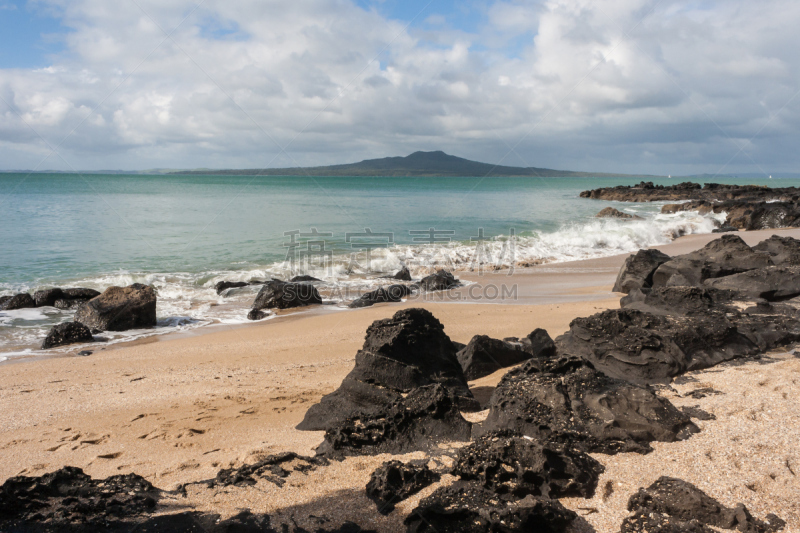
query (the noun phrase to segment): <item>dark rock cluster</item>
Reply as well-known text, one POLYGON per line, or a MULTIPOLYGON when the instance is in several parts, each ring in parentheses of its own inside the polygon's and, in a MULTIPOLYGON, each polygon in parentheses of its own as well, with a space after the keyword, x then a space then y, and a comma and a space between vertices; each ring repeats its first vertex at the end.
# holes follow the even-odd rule
POLYGON ((350 308, 360 308, 372 306, 377 303, 396 302, 400 302, 405 297, 412 293, 412 289, 405 285, 396 284, 386 287, 381 287, 373 291, 364 294, 349 305, 350 308))
POLYGON ((157 325, 156 312, 157 295, 153 286, 140 284, 134 284, 127 287, 110 287, 101 294, 78 307, 74 319, 93 330, 108 331, 122 331, 134 329, 153 327, 157 325))
POLYGON ((429 468, 427 464, 416 465, 410 463, 406 464, 399 461, 390 461, 385 463, 373 472, 366 487, 366 494, 375 503, 378 510, 381 514, 390 514, 395 508, 395 504, 406 499, 412 495, 440 480, 441 476, 429 468))

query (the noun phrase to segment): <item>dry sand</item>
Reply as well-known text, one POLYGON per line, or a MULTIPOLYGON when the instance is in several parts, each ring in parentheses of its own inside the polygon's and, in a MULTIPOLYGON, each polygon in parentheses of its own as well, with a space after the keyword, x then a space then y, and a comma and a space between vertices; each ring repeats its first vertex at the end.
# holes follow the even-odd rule
MULTIPOLYGON (((213 478, 220 468, 253 462, 267 454, 290 450, 310 456, 323 433, 293 430, 309 406, 336 388, 351 368, 368 324, 408 306, 427 307, 444 325, 452 340, 466 342, 477 333, 494 337, 523 336, 540 326, 554 337, 567 330, 571 319, 618 306, 618 296, 609 291, 624 256, 576 263, 533 267, 513 273, 463 274, 479 286, 517 285, 517 299, 502 301, 485 297, 469 303, 470 293, 459 302, 416 301, 346 312, 327 310, 292 315, 253 325, 99 350, 89 357, 67 357, 0 365, 0 481, 15 475, 39 475, 66 465, 79 466, 95 478, 136 471, 161 488, 171 490, 183 483, 213 478)), ((697 422, 704 430, 683 443, 656 444, 653 454, 594 455, 607 468, 593 500, 570 499, 562 501, 583 516, 575 531, 618 531, 629 495, 664 474, 691 481, 726 505, 744 502, 757 517, 774 512, 789 522, 786 531, 800 531, 800 398, 800 358, 776 354, 759 362, 721 366, 683 378, 662 393, 678 406, 699 406, 717 419, 697 422), (683 395, 699 387, 720 392, 697 400, 683 395)), ((383 532, 402 530, 402 519, 434 486, 403 503, 388 517, 378 516, 363 490, 371 471, 390 456, 349 459, 305 474, 293 473, 283 488, 262 481, 254 488, 207 489, 199 485, 189 486, 187 499, 176 495, 166 498, 177 509, 194 508, 228 515, 244 508, 272 514, 308 527, 331 526, 348 519, 383 532)), ((699 247, 718 236, 690 236, 660 248, 674 255, 699 247)), ((504 372, 473 382, 476 395, 486 398, 504 372)), ((800 237, 799 230, 741 233, 751 245, 775 233, 800 237)), ((454 450, 445 448, 437 460, 446 462, 454 450)))

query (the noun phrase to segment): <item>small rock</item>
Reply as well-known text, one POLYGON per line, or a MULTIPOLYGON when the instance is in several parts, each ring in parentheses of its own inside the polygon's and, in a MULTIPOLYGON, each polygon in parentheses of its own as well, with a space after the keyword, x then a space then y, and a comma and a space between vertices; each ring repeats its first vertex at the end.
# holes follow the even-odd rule
POLYGON ((15 310, 27 308, 32 308, 37 307, 34 300, 29 293, 21 293, 16 295, 0 297, 0 310, 15 310))
POLYGON ((366 494, 375 504, 380 514, 387 515, 393 511, 396 504, 439 480, 441 476, 434 472, 425 464, 421 465, 405 464, 399 461, 390 461, 385 463, 373 472, 366 487, 366 494))
POLYGON ((42 349, 48 349, 71 344, 93 342, 93 337, 91 331, 84 325, 78 322, 67 322, 54 326, 49 332, 42 345, 42 349))

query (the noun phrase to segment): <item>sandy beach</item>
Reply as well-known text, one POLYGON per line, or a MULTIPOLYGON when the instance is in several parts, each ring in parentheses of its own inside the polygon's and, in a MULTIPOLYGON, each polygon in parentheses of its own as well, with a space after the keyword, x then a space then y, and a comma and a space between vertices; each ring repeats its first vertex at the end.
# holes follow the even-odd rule
MULTIPOLYGON (((451 340, 465 343, 478 333, 497 338, 525 336, 536 328, 543 328, 554 338, 568 330, 571 319, 619 307, 619 296, 610 290, 626 255, 602 259, 522 268, 512 273, 457 273, 472 283, 448 299, 385 304, 354 311, 320 309, 235 328, 209 328, 187 335, 170 336, 96 350, 91 356, 11 361, 0 365, 0 481, 16 475, 37 476, 65 465, 78 466, 95 478, 134 471, 162 489, 173 490, 182 484, 213 478, 220 468, 250 463, 268 454, 291 450, 309 456, 322 440, 323 432, 304 432, 293 429, 310 406, 335 389, 350 370, 368 325, 405 307, 424 307, 443 323, 451 340), (505 288, 513 297, 498 299, 491 287, 505 288)), ((684 376, 658 392, 678 406, 697 407, 717 418, 696 422, 703 431, 684 442, 655 444, 651 454, 593 455, 606 468, 594 499, 566 499, 561 502, 581 515, 574 531, 618 532, 629 496, 664 475, 683 478, 729 507, 742 501, 756 517, 775 512, 788 522, 785 531, 800 531, 800 398, 800 359, 789 353, 775 353, 756 361, 727 364, 684 376), (687 394, 701 387, 716 391, 697 400, 687 394)), ((363 490, 371 472, 391 456, 351 458, 307 473, 293 473, 282 488, 262 481, 256 489, 211 489, 191 484, 185 497, 175 494, 166 500, 176 508, 232 515, 245 508, 291 520, 304 527, 331 527, 350 519, 364 527, 388 532, 402 530, 402 520, 421 498, 431 493, 438 484, 398 505, 397 511, 386 517, 379 516, 363 490)), ((719 235, 692 235, 658 248, 673 256, 702 247, 719 235)), ((750 246, 774 234, 800 238, 800 230, 771 230, 739 233, 750 246)), ((471 383, 475 396, 485 400, 505 370, 471 383)), ((425 454, 416 453, 402 458, 422 458, 425 454)), ((437 460, 447 462, 448 450, 437 460)))

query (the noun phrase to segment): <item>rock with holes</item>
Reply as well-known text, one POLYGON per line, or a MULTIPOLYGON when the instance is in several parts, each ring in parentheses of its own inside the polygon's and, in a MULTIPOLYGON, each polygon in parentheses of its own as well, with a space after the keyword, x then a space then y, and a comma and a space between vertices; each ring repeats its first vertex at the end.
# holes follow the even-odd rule
POLYGON ((469 445, 459 450, 453 473, 462 479, 472 481, 506 499, 518 500, 530 495, 548 498, 575 497, 592 498, 596 489, 599 476, 604 470, 603 466, 584 452, 567 444, 541 442, 528 437, 522 437, 506 431, 485 435, 469 445))
POLYGON ((530 352, 523 350, 521 345, 517 346, 508 342, 491 338, 484 335, 477 335, 461 350, 456 354, 467 380, 474 380, 491 374, 501 369, 519 364, 532 357, 530 352))
POLYGON ((774 515, 768 515, 764 521, 753 517, 744 505, 740 504, 733 508, 729 508, 712 498, 690 483, 674 478, 662 477, 646 489, 641 489, 629 499, 628 508, 634 514, 624 520, 621 527, 621 533, 684 532, 712 533, 710 526, 728 530, 735 529, 744 533, 771 533, 785 528, 785 521, 774 515))
POLYGON ((100 295, 81 305, 77 310, 75 316, 75 321, 80 322, 92 330, 109 331, 123 331, 133 329, 153 327, 157 325, 156 314, 157 297, 155 289, 151 286, 140 284, 134 284, 127 287, 110 287, 100 295))
POLYGON ((627 258, 617 277, 613 291, 627 294, 633 290, 652 287, 653 274, 657 268, 671 259, 669 256, 657 250, 651 249, 643 249, 627 258))
POLYGON ((389 404, 420 387, 433 384, 440 384, 450 391, 461 409, 474 411, 480 408, 470 391, 466 379, 456 356, 455 346, 445 333, 442 325, 428 310, 412 308, 396 312, 392 318, 376 321, 368 328, 363 347, 356 355, 355 365, 337 390, 321 399, 320 403, 310 408, 298 428, 304 430, 326 430, 336 426, 347 419, 363 415, 377 415, 389 404))
POLYGON ((84 325, 78 322, 66 322, 52 327, 42 344, 42 349, 48 349, 61 346, 79 343, 93 342, 93 336, 90 330, 84 325))
POLYGON ((672 442, 687 438, 698 430, 691 420, 667 400, 657 396, 651 388, 612 378, 594 369, 590 363, 579 358, 563 358, 555 360, 532 360, 506 374, 492 394, 489 404, 489 415, 477 432, 481 434, 507 430, 518 436, 527 436, 539 442, 568 443, 584 451, 612 454, 623 452, 648 453, 651 449, 649 443, 653 441, 672 442))
POLYGON ((460 481, 452 485, 438 489, 430 496, 422 500, 419 505, 406 519, 407 533, 511 533, 516 532, 563 533, 572 522, 577 518, 577 514, 567 509, 557 500, 530 497, 514 502, 510 502, 475 483, 460 481))
POLYGON ((406 499, 410 496, 438 481, 441 476, 432 470, 425 464, 403 463, 395 460, 387 462, 373 472, 366 487, 366 495, 375 503, 379 513, 386 515, 393 511, 396 504, 406 499))

